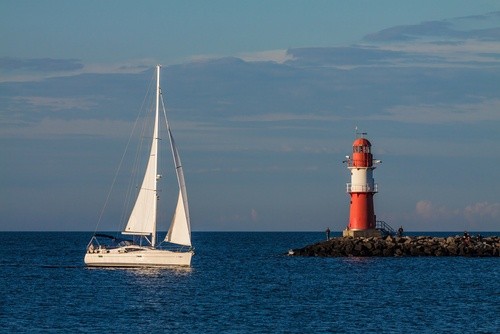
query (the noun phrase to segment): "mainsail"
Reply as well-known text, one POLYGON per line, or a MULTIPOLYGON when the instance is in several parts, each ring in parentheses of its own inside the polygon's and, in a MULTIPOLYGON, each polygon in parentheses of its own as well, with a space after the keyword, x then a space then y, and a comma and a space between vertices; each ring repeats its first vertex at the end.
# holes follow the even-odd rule
POLYGON ((138 196, 123 234, 146 235, 152 235, 151 243, 154 247, 156 230, 157 210, 157 184, 158 152, 159 130, 159 111, 160 89, 160 67, 157 66, 156 102, 154 128, 150 154, 144 178, 138 196))
POLYGON ((158 115, 156 115, 150 154, 144 178, 134 206, 127 224, 123 233, 124 234, 149 235, 154 234, 156 230, 157 204, 157 170, 158 148, 158 115))

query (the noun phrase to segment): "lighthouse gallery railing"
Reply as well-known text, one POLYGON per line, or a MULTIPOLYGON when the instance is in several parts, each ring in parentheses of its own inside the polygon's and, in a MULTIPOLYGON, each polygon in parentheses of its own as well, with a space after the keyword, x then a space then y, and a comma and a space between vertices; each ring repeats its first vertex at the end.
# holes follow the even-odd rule
POLYGON ((372 188, 369 184, 361 185, 352 185, 352 183, 347 183, 346 185, 346 189, 348 193, 357 192, 374 192, 372 193, 378 192, 378 184, 374 184, 374 185, 372 188))

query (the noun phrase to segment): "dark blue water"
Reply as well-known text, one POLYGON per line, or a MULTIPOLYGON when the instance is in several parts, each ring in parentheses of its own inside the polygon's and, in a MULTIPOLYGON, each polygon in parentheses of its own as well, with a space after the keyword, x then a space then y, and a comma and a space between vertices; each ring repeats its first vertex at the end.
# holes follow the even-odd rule
POLYGON ((500 258, 301 258, 284 256, 288 249, 301 247, 323 239, 323 233, 199 233, 193 235, 196 253, 190 270, 139 269, 90 269, 83 266, 84 250, 92 233, 4 233, 0 235, 0 279, 2 290, 0 301, 0 333, 123 333, 128 332, 153 333, 374 333, 498 333, 500 329, 500 258))

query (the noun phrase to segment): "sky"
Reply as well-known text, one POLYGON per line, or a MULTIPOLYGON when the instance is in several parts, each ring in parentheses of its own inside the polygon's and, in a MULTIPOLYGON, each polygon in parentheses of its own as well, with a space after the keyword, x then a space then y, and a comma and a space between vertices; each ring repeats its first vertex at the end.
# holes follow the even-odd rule
MULTIPOLYGON (((342 230, 348 223, 349 199, 346 188, 350 175, 343 161, 351 152, 356 130, 366 132, 376 158, 383 161, 373 172, 379 191, 375 196, 376 218, 409 231, 500 231, 500 182, 497 171, 500 158, 500 1, 438 1, 272 1, 44 1, 2 0, 0 8, 0 231, 93 231, 156 64, 163 64, 162 83, 170 120, 184 165, 194 231, 307 231, 342 230)), ((99 224, 101 229, 114 230, 123 205, 118 200, 109 202, 109 218, 99 224)))

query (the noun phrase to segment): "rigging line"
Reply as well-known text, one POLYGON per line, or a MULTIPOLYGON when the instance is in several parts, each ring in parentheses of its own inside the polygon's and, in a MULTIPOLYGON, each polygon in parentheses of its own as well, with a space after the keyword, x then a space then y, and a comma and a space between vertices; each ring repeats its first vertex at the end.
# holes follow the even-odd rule
POLYGON ((166 113, 166 110, 163 98, 162 90, 160 90, 160 99, 163 111, 166 127, 169 137, 173 158, 174 166, 176 169, 182 166, 179 165, 178 167, 177 162, 175 156, 173 139, 173 135, 170 127, 166 113))
POLYGON ((101 222, 104 214, 105 209, 106 209, 108 204, 115 184, 117 179, 118 174, 121 169, 125 157, 131 142, 134 133, 139 119, 143 109, 152 86, 150 82, 150 84, 146 94, 141 104, 141 106, 138 112, 131 131, 124 151, 122 155, 117 169, 116 170, 109 190, 104 204, 100 211, 97 223, 94 231, 94 235, 96 233, 101 222))
POLYGON ((166 126, 166 129, 170 131, 170 127, 168 121, 168 119, 166 113, 166 109, 163 98, 163 91, 160 87, 160 99, 162 107, 164 117, 166 126))

